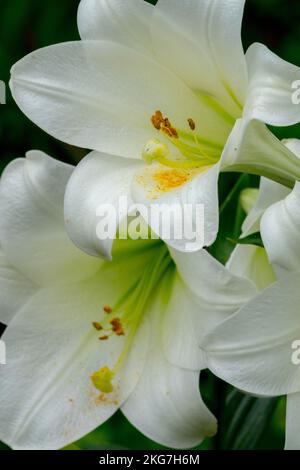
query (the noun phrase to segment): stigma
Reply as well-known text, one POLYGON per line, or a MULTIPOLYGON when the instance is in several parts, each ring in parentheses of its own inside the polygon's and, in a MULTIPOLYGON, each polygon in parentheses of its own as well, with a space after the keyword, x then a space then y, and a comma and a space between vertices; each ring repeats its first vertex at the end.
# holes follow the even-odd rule
POLYGON ((160 141, 156 139, 152 139, 145 145, 142 156, 143 156, 144 161, 148 164, 152 164, 155 160, 159 162, 164 160, 168 155, 169 154, 169 150, 166 144, 161 143, 160 141))
POLYGON ((212 166, 218 161, 219 157, 215 155, 215 150, 212 148, 205 148, 210 145, 206 142, 205 145, 197 133, 197 125, 194 119, 190 117, 186 119, 186 129, 182 130, 175 127, 169 118, 163 115, 164 114, 158 109, 151 117, 150 121, 155 130, 162 134, 163 139, 169 143, 170 147, 162 141, 155 139, 148 141, 144 147, 142 154, 143 160, 149 165, 155 162, 168 167, 188 170, 212 166), (175 154, 172 154, 171 149, 177 150, 175 154))
POLYGON ((111 369, 107 367, 103 367, 98 371, 93 373, 92 377, 91 375, 91 380, 96 389, 97 389, 103 393, 108 394, 113 392, 114 388, 112 384, 112 381, 114 377, 114 373, 111 369))

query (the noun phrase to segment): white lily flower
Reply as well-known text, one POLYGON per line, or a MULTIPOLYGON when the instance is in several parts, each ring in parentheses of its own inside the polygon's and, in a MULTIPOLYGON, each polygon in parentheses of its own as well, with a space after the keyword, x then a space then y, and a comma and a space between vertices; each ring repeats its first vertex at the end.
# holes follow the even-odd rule
MULTIPOLYGON (((253 281, 258 290, 261 290, 273 283, 276 279, 276 275, 267 255, 265 248, 259 246, 243 244, 238 244, 233 251, 226 267, 232 272, 238 276, 247 278, 253 281)), ((241 239, 245 238, 260 231, 260 227, 261 219, 265 212, 270 206, 286 197, 291 192, 288 188, 262 177, 259 190, 255 189, 244 190, 241 196, 241 203, 247 215, 242 227, 242 232, 241 239)))
MULTIPOLYGON (((256 43, 244 54, 241 39, 241 26, 245 0, 159 0, 155 8, 143 0, 82 0, 79 7, 78 24, 82 40, 48 47, 34 52, 17 63, 12 70, 11 88, 14 98, 25 114, 44 130, 62 141, 95 151, 77 168, 70 184, 66 206, 69 235, 80 248, 94 255, 110 256, 111 244, 102 242, 94 236, 96 223, 95 206, 109 202, 118 205, 118 197, 123 194, 148 207, 154 202, 161 205, 162 212, 172 204, 205 204, 205 228, 204 247, 214 242, 218 229, 218 199, 217 182, 220 171, 243 171, 263 175, 290 186, 300 177, 299 161, 268 130, 263 123, 281 126, 294 124, 300 120, 300 107, 292 103, 292 83, 300 77, 300 69, 281 60, 262 45, 256 43), (81 224, 81 214, 89 214, 89 224, 81 224)), ((168 243, 177 250, 187 250, 187 239, 177 240, 173 237, 168 243)), ((152 229, 162 238, 161 228, 153 222, 152 229)), ((193 214, 192 223, 197 223, 193 214)))
POLYGON ((78 439, 94 429, 120 409, 135 427, 147 436, 169 447, 184 448, 196 446, 206 436, 212 436, 216 431, 216 420, 203 403, 199 390, 199 371, 206 367, 206 357, 197 345, 206 332, 235 311, 253 295, 255 289, 251 283, 233 275, 203 250, 194 255, 170 251, 161 240, 115 241, 112 262, 91 257, 74 246, 65 233, 63 211, 64 190, 74 168, 35 151, 29 153, 26 159, 14 160, 3 173, 0 186, 0 242, 1 246, 0 285, 1 296, 0 321, 9 323, 3 337, 7 348, 7 365, 0 368, 0 439, 15 449, 58 449, 78 439))
MULTIPOLYGON (((208 336, 202 345, 208 348, 209 366, 216 374, 244 391, 264 396, 287 395, 286 438, 286 449, 300 449, 300 370, 299 366, 300 326, 299 306, 300 297, 300 183, 297 182, 293 191, 283 198, 282 188, 276 194, 269 191, 269 201, 274 197, 278 201, 266 210, 261 219, 261 234, 269 259, 279 280, 267 288, 232 317, 216 328, 213 334, 208 336)), ((292 140, 286 143, 300 158, 300 141, 292 140)), ((235 268, 234 272, 241 274, 240 270, 235 268)))

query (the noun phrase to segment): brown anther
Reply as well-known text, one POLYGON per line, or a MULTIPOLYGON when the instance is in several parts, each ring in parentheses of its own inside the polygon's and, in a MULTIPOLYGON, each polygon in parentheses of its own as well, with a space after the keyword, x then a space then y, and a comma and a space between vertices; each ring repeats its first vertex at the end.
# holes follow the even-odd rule
POLYGON ((124 336, 124 330, 121 322, 119 318, 115 318, 109 323, 111 323, 113 332, 118 336, 124 336))
POLYGON ((159 111, 154 112, 156 113, 151 117, 151 122, 156 129, 159 130, 160 130, 162 125, 164 121, 163 115, 161 111, 157 110, 159 111))
POLYGON ((109 336, 106 335, 106 336, 99 337, 100 342, 101 341, 105 341, 109 339, 109 336))
POLYGON ((192 131, 194 131, 196 129, 196 125, 194 120, 191 118, 189 118, 188 121, 189 126, 192 131))
POLYGON ((162 130, 168 137, 173 138, 179 138, 178 133, 176 129, 172 127, 162 127, 162 130))
POLYGON ((103 308, 103 311, 108 314, 111 314, 113 310, 109 305, 105 305, 103 308))
POLYGON ((171 128, 166 127, 162 127, 162 131, 168 136, 171 138, 173 137, 173 135, 170 129, 171 128))
POLYGON ((103 328, 101 324, 97 322, 93 322, 93 326, 97 331, 101 331, 103 328))
POLYGON ((177 130, 173 127, 168 117, 164 117, 161 111, 156 111, 154 115, 151 117, 151 121, 154 127, 158 130, 162 130, 168 137, 173 138, 178 138, 178 134, 177 130))
POLYGON ((170 130, 173 137, 178 138, 179 137, 178 134, 177 130, 175 128, 171 128, 170 130))
POLYGON ((170 121, 167 117, 163 119, 163 126, 169 129, 171 129, 172 126, 171 125, 170 121))

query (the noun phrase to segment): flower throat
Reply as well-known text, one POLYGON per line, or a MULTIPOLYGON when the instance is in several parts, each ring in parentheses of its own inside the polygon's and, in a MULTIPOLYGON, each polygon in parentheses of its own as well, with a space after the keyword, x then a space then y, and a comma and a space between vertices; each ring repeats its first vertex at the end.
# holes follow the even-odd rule
POLYGON ((164 117, 161 111, 157 110, 151 118, 151 122, 156 131, 164 136, 175 150, 179 151, 179 157, 172 154, 167 144, 157 139, 150 140, 145 146, 143 152, 143 159, 148 164, 156 162, 168 167, 182 169, 200 169, 204 167, 209 167, 218 162, 222 151, 222 146, 207 139, 200 137, 197 132, 197 127, 195 121, 191 118, 187 118, 187 130, 185 131, 175 128, 171 123, 168 117, 164 117))
POLYGON ((156 253, 139 278, 116 303, 113 307, 106 305, 103 309, 103 316, 101 322, 93 321, 93 326, 96 331, 101 334, 99 341, 107 341, 113 336, 123 338, 124 344, 120 355, 116 363, 112 369, 106 365, 102 367, 91 376, 92 383, 96 388, 103 393, 108 394, 114 392, 113 379, 122 367, 127 357, 136 333, 140 325, 149 301, 153 294, 162 277, 171 266, 173 262, 165 245, 162 245, 156 253))

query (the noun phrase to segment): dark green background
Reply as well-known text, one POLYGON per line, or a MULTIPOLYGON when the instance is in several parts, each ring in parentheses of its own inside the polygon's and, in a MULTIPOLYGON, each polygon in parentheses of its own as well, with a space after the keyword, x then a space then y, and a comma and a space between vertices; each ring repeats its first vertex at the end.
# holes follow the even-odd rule
MULTIPOLYGON (((279 449, 283 447, 284 433, 284 400, 258 400, 239 393, 214 378, 211 374, 204 372, 202 392, 207 402, 219 419, 220 432, 216 438, 205 442, 200 448, 233 449, 279 449)), ((79 0, 1 0, 0 7, 1 30, 0 45, 0 79, 8 83, 10 67, 18 60, 31 51, 44 46, 65 41, 79 39, 76 23, 76 16, 79 0)), ((248 0, 244 19, 243 40, 245 47, 256 41, 263 42, 283 58, 300 66, 300 0, 248 0)), ((0 172, 11 159, 22 156, 30 149, 40 149, 57 158, 72 163, 78 162, 85 154, 84 150, 71 147, 55 140, 40 130, 24 116, 13 101, 8 91, 7 106, 0 106, 0 172)), ((232 246, 225 238, 238 236, 244 215, 238 202, 238 197, 241 189, 250 185, 255 186, 259 183, 256 178, 246 176, 222 175, 220 182, 220 199, 222 204, 231 191, 231 198, 222 212, 220 236, 211 251, 222 261, 226 260, 232 246)), ((90 449, 145 449, 160 448, 133 429, 124 418, 118 414, 96 432, 81 441, 75 448, 90 449)), ((300 138, 300 129, 298 125, 288 129, 276 129, 275 133, 281 138, 291 136, 300 138)))

